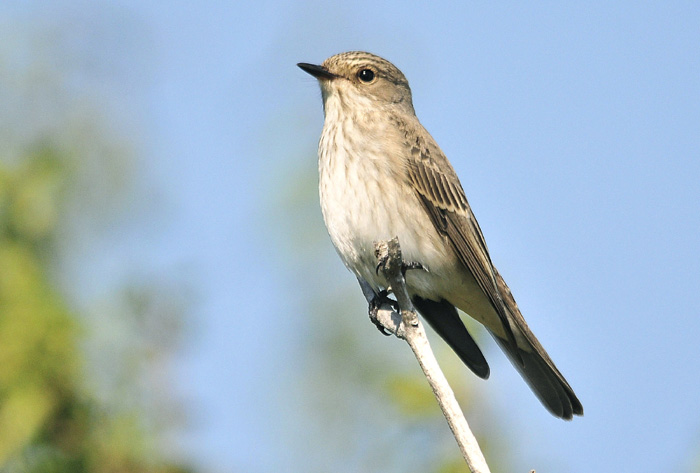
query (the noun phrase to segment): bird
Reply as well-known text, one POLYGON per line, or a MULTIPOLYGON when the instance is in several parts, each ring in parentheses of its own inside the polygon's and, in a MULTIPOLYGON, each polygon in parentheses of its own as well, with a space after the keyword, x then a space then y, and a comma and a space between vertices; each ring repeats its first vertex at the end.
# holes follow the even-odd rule
POLYGON ((298 67, 315 78, 320 85, 324 114, 324 122, 318 148, 319 194, 323 218, 331 240, 343 263, 356 277, 372 311, 387 299, 388 283, 377 269, 374 242, 398 237, 404 259, 423 269, 406 272, 406 287, 413 303, 420 314, 446 342, 473 373, 484 380, 490 376, 490 369, 484 355, 458 314, 457 308, 482 324, 493 337, 537 397, 550 413, 567 421, 583 414, 583 407, 573 390, 526 323, 507 284, 492 262, 485 240, 456 172, 434 139, 419 121, 414 110, 411 90, 404 74, 392 63, 376 55, 361 51, 350 51, 331 56, 320 64, 298 63, 298 67))

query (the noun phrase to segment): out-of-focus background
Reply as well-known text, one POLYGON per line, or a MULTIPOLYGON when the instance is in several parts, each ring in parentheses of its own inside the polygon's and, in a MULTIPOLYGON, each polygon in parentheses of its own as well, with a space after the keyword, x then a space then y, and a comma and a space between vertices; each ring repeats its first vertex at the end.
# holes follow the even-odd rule
POLYGON ((355 48, 375 52, 394 62, 410 79, 417 113, 453 162, 487 239, 494 260, 511 286, 525 317, 582 399, 586 416, 566 423, 549 416, 484 332, 476 331, 493 371, 488 383, 475 378, 436 337, 436 351, 494 471, 700 471, 700 3, 688 1, 533 4, 282 1, 239 2, 43 1, 4 0, 0 5, 0 472, 464 472, 458 451, 408 348, 398 340, 382 337, 368 320, 363 295, 334 253, 321 221, 316 188, 316 145, 322 125, 321 99, 315 80, 294 66, 355 48))

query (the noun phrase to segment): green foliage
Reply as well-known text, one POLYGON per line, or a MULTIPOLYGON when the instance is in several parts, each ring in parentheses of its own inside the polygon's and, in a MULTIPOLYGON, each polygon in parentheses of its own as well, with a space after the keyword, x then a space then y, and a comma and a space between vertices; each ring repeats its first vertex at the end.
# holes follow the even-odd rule
POLYGON ((13 166, 0 162, 0 472, 128 472, 173 473, 187 470, 158 459, 140 412, 102 403, 87 387, 84 354, 81 348, 86 332, 78 314, 71 310, 50 276, 53 272, 52 245, 59 235, 63 191, 69 182, 66 162, 58 152, 47 147, 20 160, 13 166))
POLYGON ((57 206, 61 201, 61 191, 64 187, 65 175, 63 160, 57 155, 56 151, 49 148, 44 148, 36 152, 32 153, 20 162, 15 169, 4 168, 0 170, 0 216, 4 238, 11 238, 22 243, 38 244, 46 239, 55 230, 59 214, 57 206))
MULTIPOLYGON (((127 58, 128 48, 93 41, 88 32, 56 18, 51 21, 4 21, 0 33, 0 165, 0 473, 182 473, 189 470, 164 458, 158 448, 159 432, 171 425, 173 410, 164 395, 166 378, 159 373, 159 390, 148 390, 148 369, 163 368, 178 339, 182 307, 158 278, 112 283, 111 287, 101 288, 99 314, 89 308, 95 304, 70 269, 87 265, 84 245, 99 237, 100 226, 109 228, 110 234, 120 231, 115 222, 119 209, 132 216, 136 210, 121 208, 122 203, 140 200, 131 191, 134 140, 110 105, 111 97, 121 110, 129 109, 128 93, 111 91, 104 84, 119 83, 120 63, 133 64, 138 52, 127 58), (93 73, 107 61, 113 61, 109 79, 93 73), (107 344, 100 337, 107 331, 112 336, 107 344)), ((101 27, 132 31, 116 22, 101 27)))
POLYGON ((47 433, 42 431, 64 406, 66 393, 74 391, 79 362, 77 351, 78 329, 76 322, 57 293, 53 290, 46 277, 46 269, 42 268, 41 243, 50 234, 55 214, 52 195, 55 188, 55 181, 43 158, 29 159, 19 170, 1 169, 0 175, 0 277, 0 464, 4 463, 36 438, 47 433))

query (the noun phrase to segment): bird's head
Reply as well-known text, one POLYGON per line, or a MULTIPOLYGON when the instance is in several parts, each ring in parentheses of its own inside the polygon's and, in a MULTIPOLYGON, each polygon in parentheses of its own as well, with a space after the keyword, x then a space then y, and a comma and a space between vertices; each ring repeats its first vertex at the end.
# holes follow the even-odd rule
POLYGON ((320 83, 325 107, 327 107, 331 97, 339 99, 339 103, 350 107, 356 111, 368 107, 375 109, 397 108, 414 114, 411 92, 408 82, 404 75, 398 68, 388 61, 380 57, 366 52, 352 51, 335 55, 327 59, 320 65, 304 63, 297 64, 301 69, 315 77, 320 83))

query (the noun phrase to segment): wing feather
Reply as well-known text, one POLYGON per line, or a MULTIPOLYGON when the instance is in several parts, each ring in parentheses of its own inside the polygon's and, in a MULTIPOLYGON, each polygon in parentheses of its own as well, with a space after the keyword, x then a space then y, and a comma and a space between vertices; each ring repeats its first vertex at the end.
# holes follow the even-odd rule
POLYGON ((446 158, 435 144, 432 150, 418 140, 412 148, 408 167, 408 175, 434 225, 439 232, 446 235, 456 253, 462 262, 471 272, 498 315, 502 323, 509 342, 517 349, 517 345, 509 319, 507 309, 496 282, 496 273, 490 258, 482 232, 472 212, 463 189, 454 171, 446 158))

